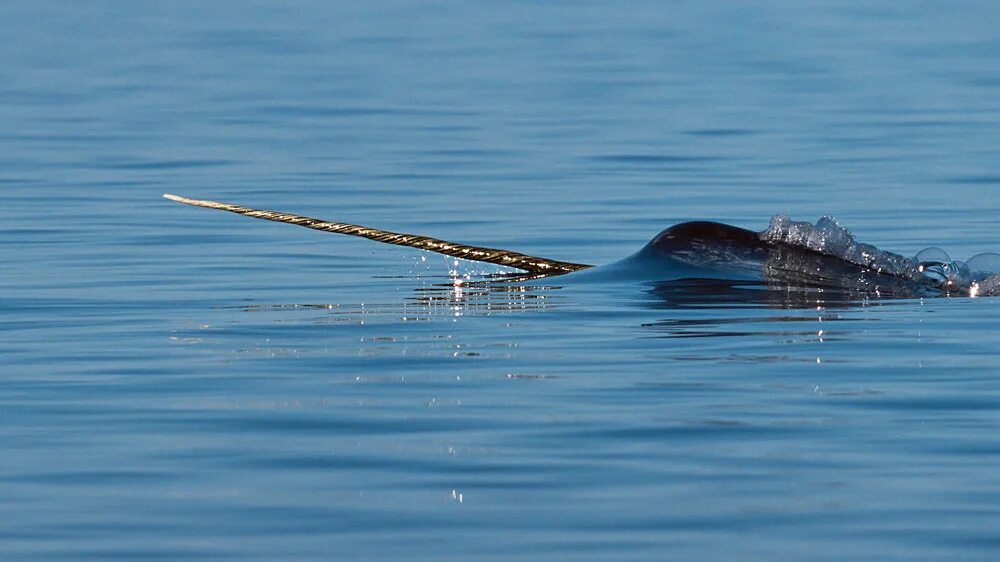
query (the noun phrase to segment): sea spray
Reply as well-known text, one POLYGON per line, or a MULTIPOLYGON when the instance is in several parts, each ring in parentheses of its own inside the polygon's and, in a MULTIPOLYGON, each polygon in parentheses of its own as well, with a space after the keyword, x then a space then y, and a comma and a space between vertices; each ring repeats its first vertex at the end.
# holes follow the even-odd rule
POLYGON ((827 216, 821 217, 815 224, 804 221, 793 221, 787 216, 779 214, 772 217, 768 228, 759 234, 762 240, 770 243, 801 247, 823 254, 837 257, 851 263, 865 267, 881 274, 887 274, 938 288, 947 292, 965 293, 971 296, 1000 295, 1000 254, 984 253, 976 255, 965 262, 954 260, 942 249, 935 247, 928 248, 909 258, 899 254, 882 250, 872 245, 858 242, 850 231, 839 225, 834 218, 827 216))

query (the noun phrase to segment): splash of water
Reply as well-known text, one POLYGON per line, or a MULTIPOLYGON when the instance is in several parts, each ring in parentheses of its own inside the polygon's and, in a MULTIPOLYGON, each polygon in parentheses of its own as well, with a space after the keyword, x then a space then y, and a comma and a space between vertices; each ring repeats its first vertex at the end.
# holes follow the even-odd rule
POLYGON ((833 256, 882 274, 886 274, 934 287, 949 292, 967 294, 971 296, 1000 296, 1000 253, 980 253, 964 261, 953 260, 943 249, 935 247, 928 248, 911 257, 882 250, 872 245, 857 242, 853 234, 831 217, 823 216, 815 224, 803 221, 793 221, 787 216, 779 214, 772 217, 768 228, 760 234, 761 239, 767 242, 803 247, 823 254, 833 256))

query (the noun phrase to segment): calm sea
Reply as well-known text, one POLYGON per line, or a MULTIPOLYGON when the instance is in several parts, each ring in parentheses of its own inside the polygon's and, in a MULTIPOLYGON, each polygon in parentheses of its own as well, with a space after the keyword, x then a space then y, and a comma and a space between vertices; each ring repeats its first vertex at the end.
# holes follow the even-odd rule
POLYGON ((711 219, 760 230, 779 211, 802 221, 833 214, 862 240, 905 255, 939 245, 958 258, 1000 249, 1000 5, 993 1, 947 2, 294 2, 5 2, 0 9, 0 555, 5 560, 265 559, 270 560, 835 560, 998 559, 1000 548, 1000 299, 837 301, 725 291, 655 291, 638 284, 542 286, 507 292, 454 286, 448 271, 477 276, 498 268, 170 203, 164 192, 294 212, 586 263, 605 263, 631 254, 660 230, 684 219, 711 219))

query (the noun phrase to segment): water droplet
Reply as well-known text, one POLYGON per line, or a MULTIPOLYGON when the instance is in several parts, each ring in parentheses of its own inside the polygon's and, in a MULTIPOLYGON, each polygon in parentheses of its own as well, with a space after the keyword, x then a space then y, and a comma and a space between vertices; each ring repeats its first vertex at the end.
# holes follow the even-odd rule
POLYGON ((970 258, 965 265, 973 275, 979 274, 1000 273, 1000 254, 994 253, 981 253, 970 258))
POLYGON ((918 262, 934 262, 947 263, 951 261, 950 257, 943 249, 936 247, 929 247, 918 253, 915 257, 918 262))

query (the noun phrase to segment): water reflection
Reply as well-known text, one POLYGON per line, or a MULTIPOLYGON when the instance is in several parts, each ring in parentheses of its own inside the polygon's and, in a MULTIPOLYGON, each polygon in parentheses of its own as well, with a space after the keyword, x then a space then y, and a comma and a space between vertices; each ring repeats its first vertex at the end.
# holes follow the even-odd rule
POLYGON ((837 287, 814 287, 771 281, 735 281, 712 279, 687 279, 658 283, 646 292, 650 297, 646 302, 651 309, 721 309, 755 307, 762 307, 778 309, 797 309, 854 308, 892 302, 900 302, 905 295, 898 293, 837 287))
MULTIPOLYGON (((666 333, 670 337, 711 337, 757 335, 807 336, 818 341, 827 341, 838 336, 829 330, 789 330, 791 324, 809 322, 839 322, 859 320, 843 314, 852 311, 914 302, 897 294, 846 288, 812 287, 778 282, 734 281, 711 279, 687 279, 640 286, 632 284, 580 288, 568 285, 525 283, 525 276, 490 275, 473 278, 448 276, 420 278, 422 285, 410 289, 410 294, 398 301, 371 303, 252 304, 233 307, 248 312, 285 312, 306 311, 319 313, 309 318, 316 323, 345 323, 362 325, 373 320, 381 323, 457 321, 465 316, 476 317, 517 314, 536 314, 562 310, 568 313, 590 315, 598 310, 609 311, 623 322, 666 333), (762 328, 760 324, 773 325, 784 324, 780 330, 762 328), (648 319, 649 312, 668 312, 655 319, 648 319), (706 317, 705 311, 716 311, 706 317)), ((301 322, 302 316, 294 316, 290 321, 301 322)), ((289 321, 283 314, 275 321, 289 321)))
POLYGON ((408 298, 407 303, 424 307, 431 313, 443 309, 459 314, 469 313, 480 315, 489 315, 500 313, 535 311, 549 309, 558 304, 557 291, 563 287, 561 285, 533 284, 524 283, 544 277, 539 275, 509 274, 497 274, 478 279, 450 276, 450 283, 436 283, 415 289, 416 295, 408 298))
POLYGON ((672 338, 707 338, 759 336, 774 337, 790 343, 821 343, 845 338, 846 331, 834 329, 830 324, 862 321, 856 315, 846 314, 851 311, 890 303, 911 302, 874 293, 842 288, 820 288, 770 282, 739 282, 703 279, 693 279, 661 283, 649 290, 645 305, 654 310, 670 311, 670 315, 641 325, 656 333, 655 337, 672 338))
MULTIPOLYGON (((250 304, 224 308, 234 308, 249 312, 286 312, 299 310, 321 312, 317 322, 354 322, 360 324, 373 317, 395 317, 402 322, 427 321, 445 318, 455 318, 467 315, 480 316, 549 310, 565 302, 557 292, 563 286, 527 284, 523 282, 539 279, 539 275, 509 274, 493 274, 477 277, 449 275, 416 278, 423 284, 412 289, 410 295, 397 302, 365 303, 324 303, 250 304)), ((414 281, 412 277, 382 277, 382 279, 394 279, 414 281)))

